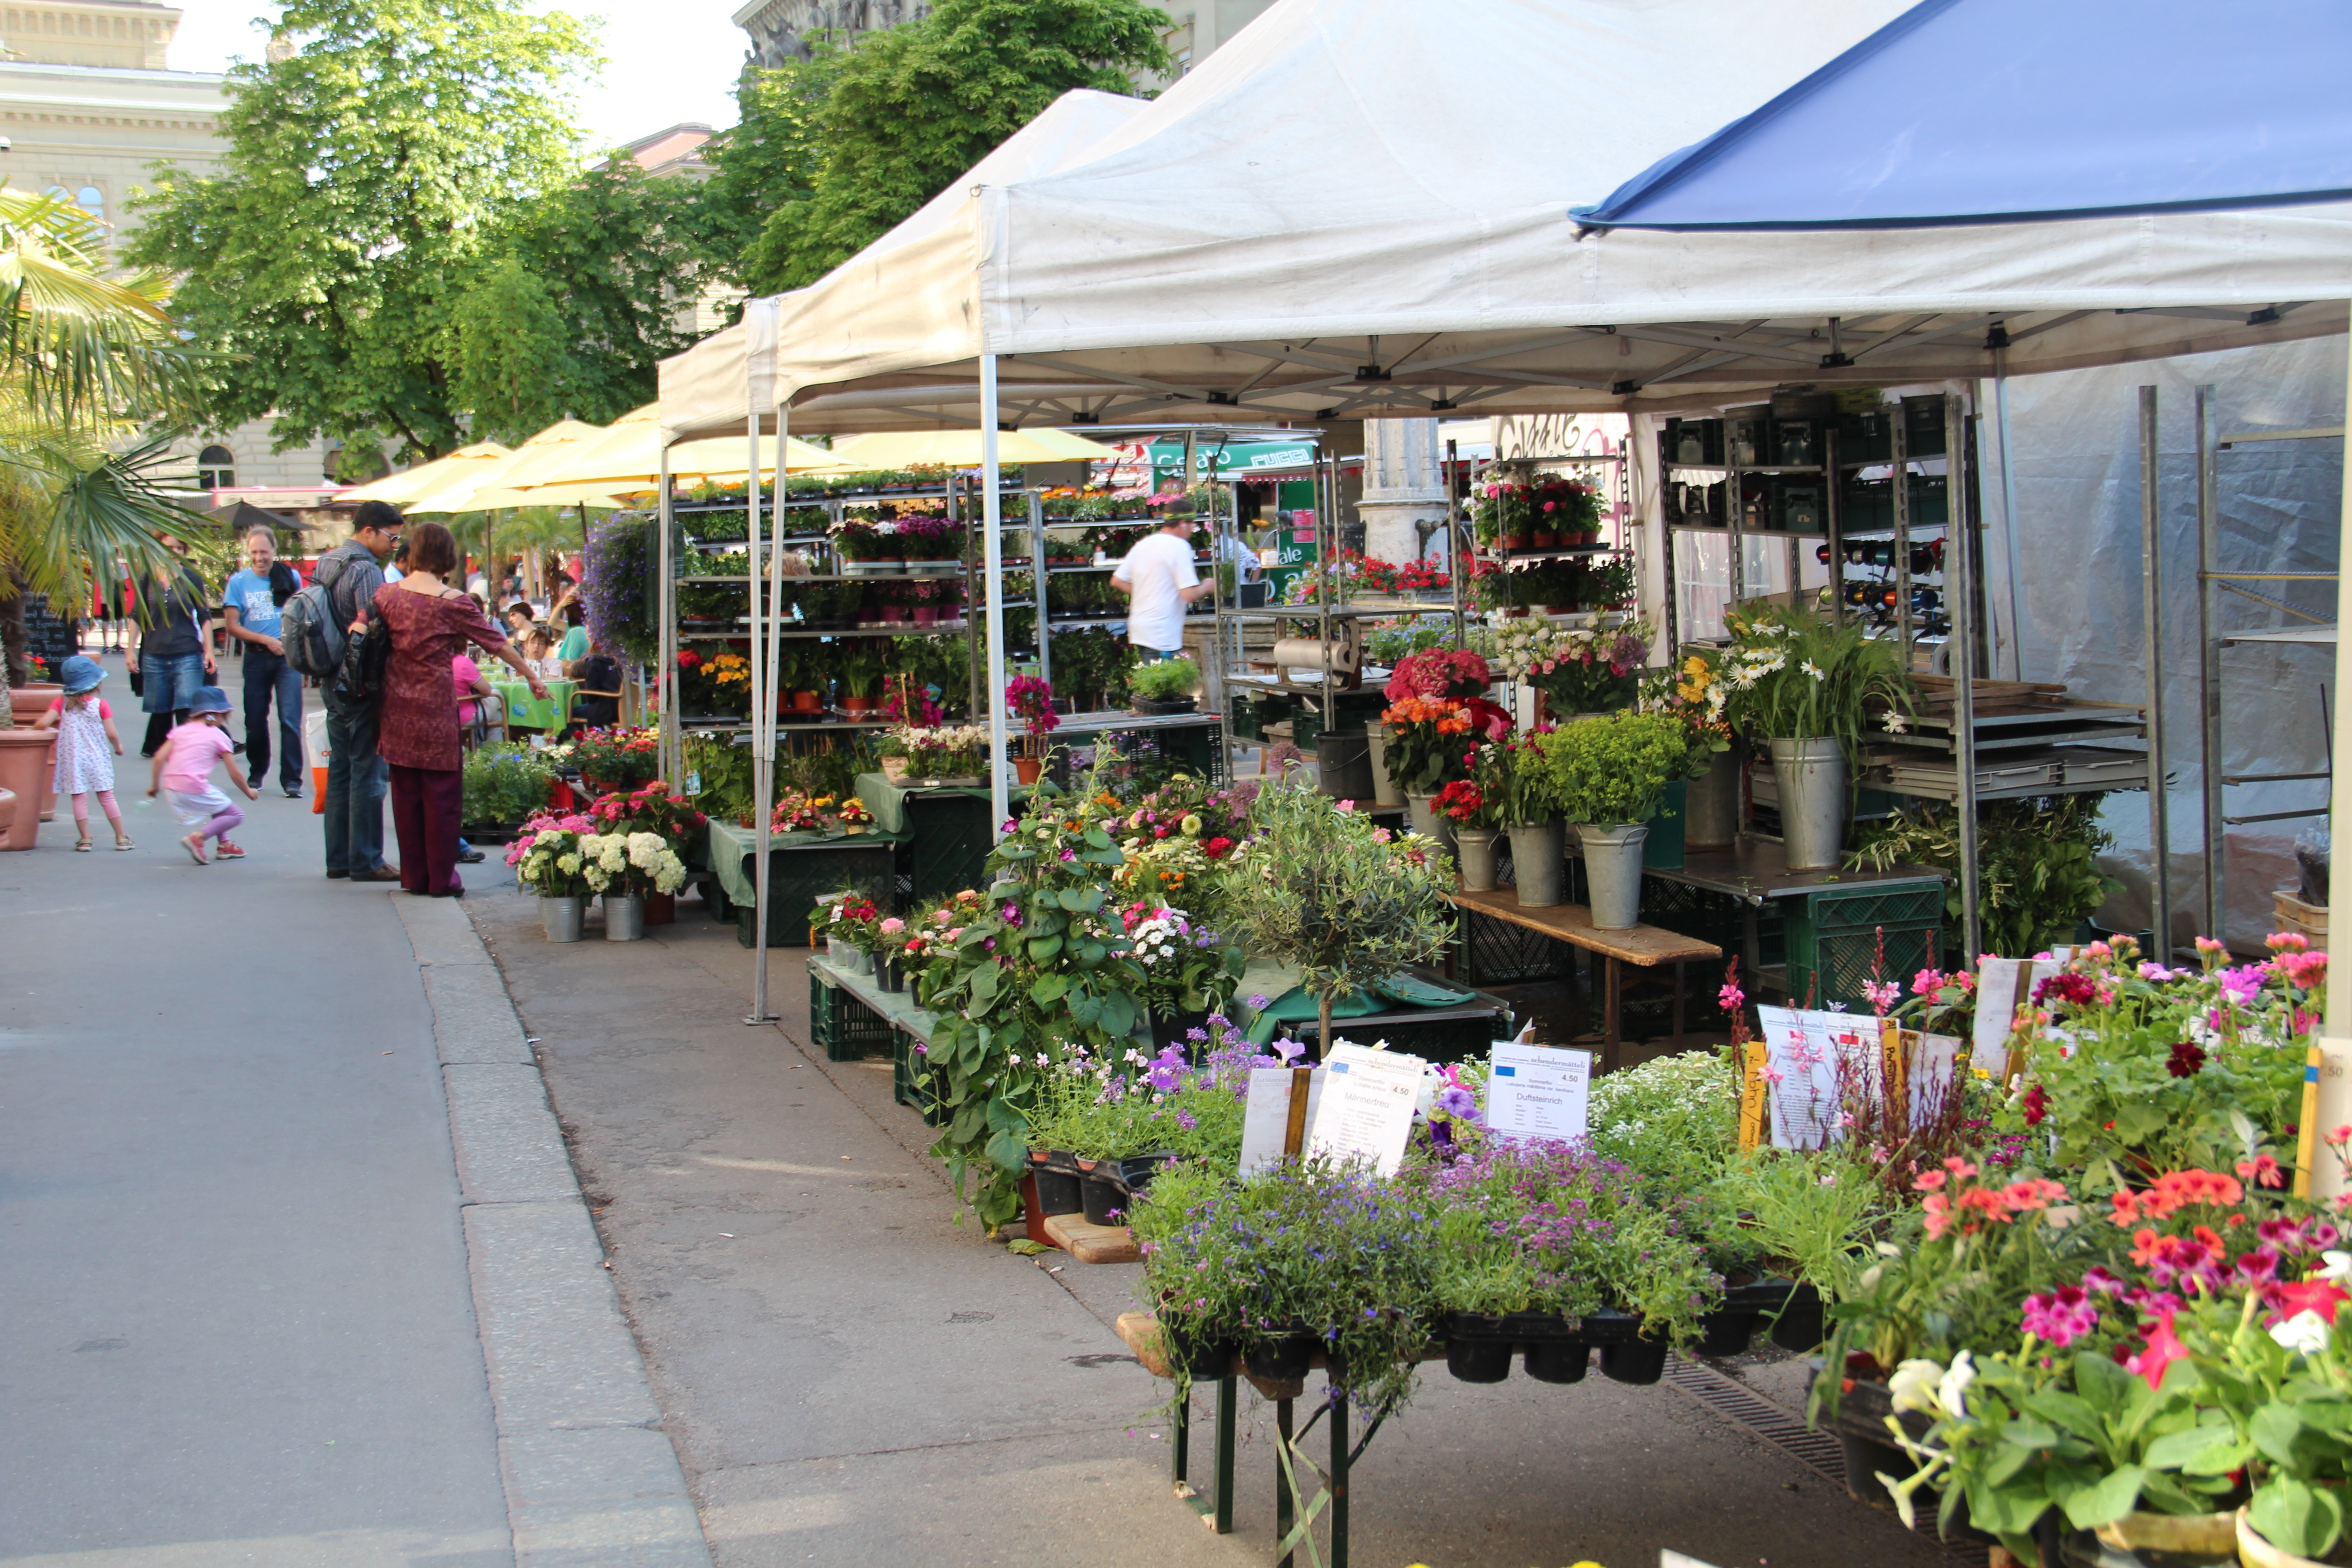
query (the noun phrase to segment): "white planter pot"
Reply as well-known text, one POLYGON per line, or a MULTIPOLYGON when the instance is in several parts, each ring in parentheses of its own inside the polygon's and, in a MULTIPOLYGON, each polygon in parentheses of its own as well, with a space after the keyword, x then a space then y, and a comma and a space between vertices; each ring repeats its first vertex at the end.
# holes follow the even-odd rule
POLYGON ((1769 748, 1779 796, 1787 865, 1791 870, 1834 869, 1842 863, 1848 805, 1845 759, 1838 741, 1831 737, 1770 740, 1769 748))
POLYGON ((1643 873, 1642 859, 1649 829, 1646 823, 1613 825, 1578 824, 1575 828, 1581 845, 1592 925, 1599 930, 1622 930, 1637 925, 1643 873))
POLYGON ((553 942, 575 942, 582 940, 585 899, 579 896, 558 897, 541 896, 539 900, 545 939, 553 942))
POLYGON ((1389 773, 1385 760, 1385 727, 1378 721, 1370 721, 1367 726, 1375 805, 1391 807, 1405 804, 1405 798, 1389 773))
POLYGON ((1551 907, 1566 902, 1565 837, 1561 823, 1555 821, 1534 825, 1512 825, 1508 829, 1514 862, 1517 901, 1524 908, 1551 907))

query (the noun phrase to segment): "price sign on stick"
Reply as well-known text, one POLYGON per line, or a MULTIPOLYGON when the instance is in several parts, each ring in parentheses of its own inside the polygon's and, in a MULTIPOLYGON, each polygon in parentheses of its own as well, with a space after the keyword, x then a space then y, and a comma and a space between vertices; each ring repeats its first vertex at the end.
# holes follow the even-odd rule
POLYGON ((1492 1047, 1486 1114, 1489 1130, 1505 1140, 1580 1141, 1587 1134, 1591 1052, 1512 1043, 1492 1047))
POLYGON ((1422 1058, 1395 1052, 1344 1045, 1334 1047, 1325 1059, 1323 1090, 1313 1109, 1307 1132, 1307 1152, 1328 1154, 1342 1160, 1369 1160, 1381 1175, 1393 1174, 1401 1163, 1412 1129, 1425 1066, 1422 1058))
POLYGON ((1288 1153, 1297 1152, 1288 1143, 1288 1132, 1294 1119, 1294 1089, 1298 1077, 1308 1078, 1302 1114, 1310 1121, 1328 1075, 1319 1068, 1308 1073, 1287 1068, 1260 1068, 1251 1069, 1239 1160, 1239 1173, 1245 1176, 1279 1166, 1288 1153))

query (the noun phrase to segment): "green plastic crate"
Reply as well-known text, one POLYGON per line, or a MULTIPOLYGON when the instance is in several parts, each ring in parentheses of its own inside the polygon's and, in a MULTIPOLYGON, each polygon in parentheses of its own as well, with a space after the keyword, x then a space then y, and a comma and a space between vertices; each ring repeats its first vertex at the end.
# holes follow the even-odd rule
POLYGON ((823 1049, 828 1061, 849 1061, 890 1053, 894 1030, 886 1020, 848 990, 834 985, 812 972, 810 979, 811 1044, 823 1049))
MULTIPOLYGON (((772 849, 767 947, 805 947, 809 941, 808 917, 820 896, 855 888, 886 910, 893 906, 895 845, 887 841, 817 845, 772 849)), ((756 911, 750 906, 736 907, 738 944, 748 949, 757 945, 756 911)))
POLYGON ((1862 987, 1877 974, 1904 985, 1920 969, 1939 963, 1945 894, 1940 879, 1859 889, 1827 889, 1778 901, 1786 907, 1789 995, 1793 1005, 1821 1007, 1835 1003, 1853 1006, 1868 1005, 1862 987))

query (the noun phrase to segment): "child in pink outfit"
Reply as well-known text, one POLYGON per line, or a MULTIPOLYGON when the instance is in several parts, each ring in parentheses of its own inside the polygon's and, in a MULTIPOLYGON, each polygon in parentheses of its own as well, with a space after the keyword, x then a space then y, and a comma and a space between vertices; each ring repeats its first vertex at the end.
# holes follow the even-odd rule
MULTIPOLYGON (((154 755, 149 797, 162 791, 178 819, 197 829, 179 840, 197 865, 207 865, 205 840, 216 839, 219 858, 243 858, 246 852, 228 839, 226 834, 243 821, 243 815, 212 782, 213 769, 234 752, 234 744, 222 728, 231 710, 227 698, 219 688, 206 686, 194 692, 187 722, 173 728, 154 755)), ((250 799, 257 799, 257 793, 236 768, 230 769, 230 780, 250 799)))

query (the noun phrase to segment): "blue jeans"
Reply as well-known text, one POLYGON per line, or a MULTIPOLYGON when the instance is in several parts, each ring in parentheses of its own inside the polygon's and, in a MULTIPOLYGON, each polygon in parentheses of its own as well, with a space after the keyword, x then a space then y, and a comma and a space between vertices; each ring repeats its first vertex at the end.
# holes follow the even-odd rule
POLYGON ((184 711, 192 706, 195 692, 206 683, 202 653, 167 658, 152 657, 142 650, 140 664, 142 690, 142 708, 149 715, 184 711))
POLYGON ((280 761, 279 776, 282 788, 294 791, 303 784, 304 746, 301 729, 303 679, 281 657, 247 644, 243 658, 246 765, 249 781, 257 785, 267 776, 272 753, 269 712, 273 695, 277 702, 280 761))
POLYGON ((324 814, 326 865, 329 871, 368 872, 383 867, 383 804, 388 779, 386 765, 377 752, 379 710, 372 705, 346 710, 330 700, 326 730, 331 752, 324 814))

